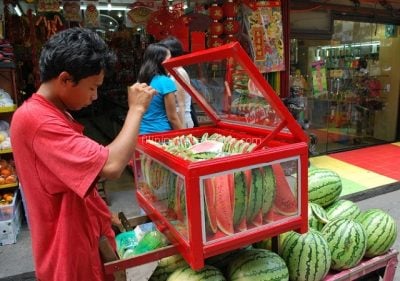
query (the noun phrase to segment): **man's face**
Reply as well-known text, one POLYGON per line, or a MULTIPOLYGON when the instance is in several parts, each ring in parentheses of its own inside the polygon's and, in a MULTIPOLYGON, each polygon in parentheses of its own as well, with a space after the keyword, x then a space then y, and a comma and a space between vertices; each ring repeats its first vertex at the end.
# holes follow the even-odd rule
POLYGON ((64 93, 59 97, 68 110, 79 110, 90 105, 93 101, 97 99, 98 96, 97 89, 102 85, 104 77, 104 73, 103 70, 100 74, 87 77, 81 80, 76 84, 71 80, 66 83, 66 87, 64 93))

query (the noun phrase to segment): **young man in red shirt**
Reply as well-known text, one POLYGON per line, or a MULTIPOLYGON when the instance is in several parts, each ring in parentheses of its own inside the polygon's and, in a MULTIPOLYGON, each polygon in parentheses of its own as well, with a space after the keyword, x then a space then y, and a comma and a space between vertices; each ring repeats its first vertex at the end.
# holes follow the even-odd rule
POLYGON ((43 47, 40 60, 41 85, 35 94, 20 106, 13 116, 11 124, 11 139, 17 171, 26 202, 31 233, 36 277, 41 281, 105 280, 99 252, 99 237, 104 234, 115 247, 114 233, 111 228, 111 215, 109 209, 98 193, 96 183, 99 178, 115 179, 120 176, 134 152, 141 119, 148 106, 155 91, 146 84, 137 83, 128 88, 128 101, 129 109, 123 127, 115 139, 109 145, 104 146, 83 135, 83 127, 74 120, 68 111, 78 110, 91 104, 97 97, 97 89, 103 82, 104 75, 115 61, 115 56, 97 34, 89 30, 80 28, 73 28, 56 33, 43 47))

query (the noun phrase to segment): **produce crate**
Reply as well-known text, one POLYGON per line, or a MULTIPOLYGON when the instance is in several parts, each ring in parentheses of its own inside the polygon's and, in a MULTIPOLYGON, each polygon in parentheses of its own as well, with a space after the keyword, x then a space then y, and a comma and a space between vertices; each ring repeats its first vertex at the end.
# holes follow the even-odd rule
POLYGON ((14 190, 16 191, 1 191, 0 194, 0 199, 6 200, 3 198, 5 194, 12 194, 12 196, 13 198, 11 203, 3 205, 4 204, 0 204, 0 221, 7 221, 12 219, 15 215, 15 213, 17 209, 17 203, 19 202, 18 193, 18 189, 14 190))
POLYGON ((348 281, 363 277, 369 274, 378 270, 383 269, 384 273, 381 280, 384 281, 391 281, 395 280, 394 278, 396 269, 398 262, 398 251, 394 249, 390 249, 386 254, 372 258, 362 260, 356 267, 346 270, 341 271, 337 273, 330 273, 325 277, 324 281, 348 281))
POLYGON ((16 205, 13 217, 10 220, 0 221, 0 246, 13 244, 17 242, 17 237, 19 233, 21 226, 22 219, 21 206, 21 202, 19 199, 16 204, 16 205))
POLYGON ((308 159, 307 138, 299 125, 238 43, 234 43, 193 53, 168 60, 163 64, 210 118, 212 124, 195 128, 143 135, 139 137, 135 152, 134 170, 137 200, 140 206, 156 225, 158 229, 166 235, 193 269, 202 269, 206 258, 245 246, 290 230, 306 232, 308 227, 307 206, 307 183, 308 159), (191 84, 186 84, 177 71, 177 67, 185 67, 191 78, 191 84))

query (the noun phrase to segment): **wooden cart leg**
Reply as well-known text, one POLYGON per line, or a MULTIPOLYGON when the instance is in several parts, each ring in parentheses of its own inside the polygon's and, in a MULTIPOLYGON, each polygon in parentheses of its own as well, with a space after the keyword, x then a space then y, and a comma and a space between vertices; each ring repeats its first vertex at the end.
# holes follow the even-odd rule
MULTIPOLYGON (((117 255, 111 246, 110 242, 108 240, 105 236, 101 236, 99 243, 99 248, 101 256, 103 263, 108 262, 115 261, 119 259, 117 255)), ((121 270, 113 273, 113 277, 112 275, 106 275, 106 281, 126 281, 126 272, 125 270, 121 270)))
POLYGON ((398 265, 398 261, 397 254, 396 256, 392 258, 389 260, 385 269, 384 275, 382 281, 392 281, 394 280, 394 276, 396 271, 397 263, 398 265))

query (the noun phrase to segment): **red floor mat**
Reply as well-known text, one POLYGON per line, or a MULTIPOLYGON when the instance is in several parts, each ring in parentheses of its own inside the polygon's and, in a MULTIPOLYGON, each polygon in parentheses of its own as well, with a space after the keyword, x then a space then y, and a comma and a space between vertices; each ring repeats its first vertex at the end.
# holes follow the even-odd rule
POLYGON ((395 145, 391 144, 386 144, 384 145, 379 145, 366 148, 358 149, 350 151, 331 154, 329 156, 351 164, 374 172, 383 175, 400 181, 400 146, 395 145))

